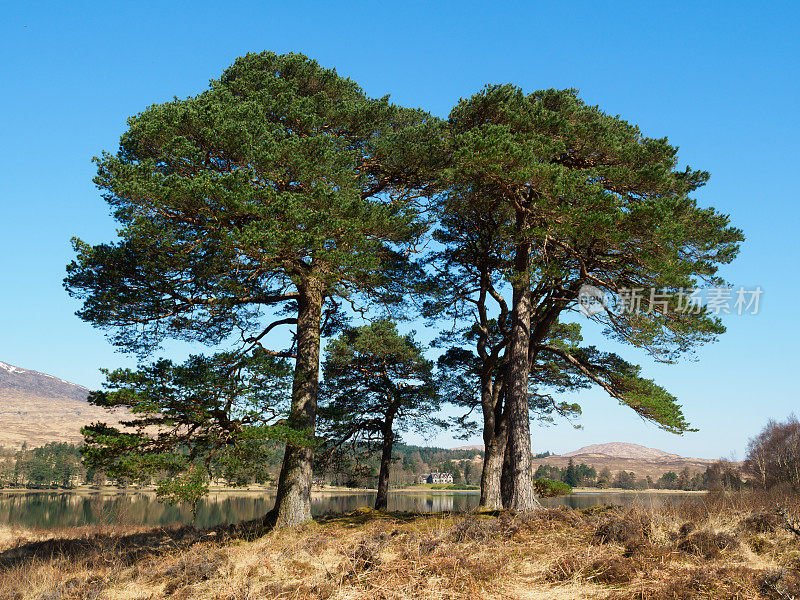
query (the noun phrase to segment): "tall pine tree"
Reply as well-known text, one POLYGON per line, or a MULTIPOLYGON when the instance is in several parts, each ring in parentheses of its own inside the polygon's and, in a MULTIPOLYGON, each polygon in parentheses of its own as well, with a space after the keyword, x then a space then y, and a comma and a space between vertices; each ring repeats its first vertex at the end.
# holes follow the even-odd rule
POLYGON ((296 325, 293 346, 283 351, 265 347, 266 351, 295 360, 291 405, 286 425, 306 436, 307 443, 287 442, 274 513, 278 525, 293 525, 310 519, 310 493, 321 333, 327 315, 329 322, 343 298, 355 302, 363 296, 382 301, 392 300, 388 271, 403 262, 402 250, 422 233, 413 204, 422 193, 415 159, 426 136, 417 135, 431 120, 427 114, 366 96, 357 84, 299 54, 278 55, 267 52, 242 56, 200 95, 151 106, 129 120, 117 153, 101 155, 95 180, 112 209, 119 228, 117 242, 95 245, 76 240, 77 259, 68 266, 67 290, 84 302, 78 316, 100 328, 111 330, 114 341, 124 349, 148 354, 166 337, 214 345, 239 340, 242 346, 264 345, 266 335, 278 325, 296 325))
POLYGON ((548 90, 525 94, 513 85, 490 86, 457 104, 449 116, 452 144, 447 186, 451 191, 442 209, 454 219, 466 221, 476 214, 496 224, 499 276, 510 290, 508 306, 509 333, 505 348, 505 412, 508 420, 508 466, 512 483, 508 506, 521 511, 535 507, 532 479, 528 381, 532 367, 542 355, 559 356, 616 397, 670 431, 683 432, 688 426, 674 398, 641 376, 635 367, 595 369, 597 358, 545 342, 561 317, 576 309, 581 286, 588 285, 617 298, 626 290, 648 290, 637 311, 602 310, 592 317, 604 325, 609 336, 646 350, 659 360, 670 360, 725 331, 721 323, 706 311, 676 311, 679 296, 671 292, 705 283, 719 283, 717 267, 732 260, 743 237, 724 215, 699 207, 690 195, 708 181, 707 172, 677 168, 677 149, 665 139, 646 138, 633 125, 582 102, 573 90, 548 90), (667 300, 648 295, 650 291, 669 294, 667 300))

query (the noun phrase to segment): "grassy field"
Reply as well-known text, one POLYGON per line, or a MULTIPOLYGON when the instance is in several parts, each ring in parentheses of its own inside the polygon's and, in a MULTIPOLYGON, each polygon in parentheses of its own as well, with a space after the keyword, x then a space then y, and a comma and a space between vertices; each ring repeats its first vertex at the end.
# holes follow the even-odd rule
POLYGON ((530 515, 496 514, 444 515, 387 515, 368 510, 318 521, 293 531, 265 531, 257 522, 213 529, 101 527, 44 531, 6 529, 0 532, 0 600, 110 599, 141 600, 158 598, 216 600, 271 598, 300 599, 561 599, 592 598, 657 600, 766 598, 782 600, 800 596, 800 537, 787 527, 787 518, 774 512, 777 506, 798 507, 797 498, 749 494, 729 497, 710 496, 659 509, 606 507, 579 511, 568 509, 542 510, 530 515))

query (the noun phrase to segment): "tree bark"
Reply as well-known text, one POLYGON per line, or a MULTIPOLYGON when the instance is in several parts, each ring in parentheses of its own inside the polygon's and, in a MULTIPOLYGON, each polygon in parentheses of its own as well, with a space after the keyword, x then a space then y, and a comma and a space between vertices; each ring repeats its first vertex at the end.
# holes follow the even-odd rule
POLYGON ((502 412, 502 395, 499 389, 501 382, 494 382, 491 373, 485 373, 482 385, 481 398, 484 417, 483 439, 484 443, 484 459, 481 480, 481 493, 479 506, 486 509, 497 510, 502 508, 501 483, 501 478, 508 434, 504 416, 502 412))
POLYGON ((511 447, 507 442, 503 458, 501 480, 501 499, 503 508, 510 508, 514 487, 512 468, 513 463, 511 455, 511 447))
MULTIPOLYGON (((531 511, 537 507, 533 484, 528 388, 531 310, 530 275, 530 258, 531 246, 529 242, 523 241, 516 244, 515 255, 511 335, 508 350, 508 365, 506 375, 506 401, 508 414, 510 465, 514 488, 510 499, 509 508, 519 511, 531 511)), ((528 225, 524 213, 517 213, 517 230, 521 235, 528 225)))
POLYGON ((322 298, 321 287, 318 282, 311 280, 300 286, 298 304, 297 341, 297 356, 294 373, 291 406, 287 424, 293 429, 309 436, 308 443, 300 444, 290 442, 286 444, 285 453, 279 478, 276 501, 272 512, 277 527, 291 527, 311 520, 311 490, 314 449, 312 445, 316 418, 320 352, 320 333, 322 298))
POLYGON ((387 508, 389 481, 390 469, 394 440, 393 425, 392 419, 388 419, 384 430, 382 434, 382 450, 380 462, 380 467, 375 505, 375 510, 385 511, 387 508))
POLYGON ((492 441, 483 445, 485 450, 481 484, 481 495, 479 504, 482 508, 494 510, 502 509, 501 480, 506 444, 506 435, 499 436, 494 434, 492 441))
POLYGON ((480 328, 477 349, 481 362, 480 387, 483 422, 484 458, 481 479, 481 494, 479 506, 486 509, 495 510, 502 508, 501 481, 503 458, 507 443, 507 430, 503 404, 503 375, 497 369, 499 353, 506 345, 505 337, 494 344, 489 343, 490 326, 486 308, 486 300, 489 293, 500 304, 501 312, 497 324, 500 331, 504 330, 508 312, 504 300, 493 288, 487 264, 481 270, 480 292, 478 300, 478 311, 480 328))

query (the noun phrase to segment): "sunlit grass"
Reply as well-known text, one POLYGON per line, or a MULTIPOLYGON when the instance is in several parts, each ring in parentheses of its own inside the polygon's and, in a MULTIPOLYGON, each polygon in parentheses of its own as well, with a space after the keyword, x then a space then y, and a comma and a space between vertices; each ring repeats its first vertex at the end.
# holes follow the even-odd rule
POLYGON ((0 598, 19 600, 50 598, 142 599, 151 598, 243 599, 248 598, 341 599, 419 599, 532 598, 551 599, 600 598, 653 600, 711 598, 791 598, 800 588, 800 538, 785 528, 774 510, 777 505, 798 506, 795 498, 749 494, 738 496, 710 496, 653 509, 635 508, 551 509, 524 516, 507 513, 456 515, 382 514, 367 510, 321 520, 294 530, 265 531, 258 522, 206 530, 182 527, 164 529, 107 526, 57 530, 0 529, 0 598))

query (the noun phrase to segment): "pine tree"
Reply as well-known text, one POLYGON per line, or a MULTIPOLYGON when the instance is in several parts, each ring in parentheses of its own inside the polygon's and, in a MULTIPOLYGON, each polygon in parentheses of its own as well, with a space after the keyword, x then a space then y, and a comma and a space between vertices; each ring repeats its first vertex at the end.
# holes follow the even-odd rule
POLYGON ((577 469, 572 458, 570 458, 562 480, 566 483, 572 487, 576 487, 580 485, 581 481, 578 475, 577 469))
MULTIPOLYGON (((557 356, 571 363, 601 387, 668 431, 679 433, 690 428, 673 396, 640 375, 638 366, 618 364, 616 358, 569 350, 545 342, 559 318, 576 309, 582 285, 590 285, 617 298, 624 289, 670 291, 695 287, 699 282, 718 283, 716 268, 734 258, 743 235, 729 226, 727 216, 699 207, 689 195, 708 181, 707 172, 677 169, 677 150, 664 139, 645 138, 635 126, 583 103, 572 90, 548 90, 525 94, 513 85, 497 85, 463 100, 450 112, 451 150, 443 211, 456 220, 470 223, 477 219, 495 224, 497 234, 489 241, 496 252, 492 263, 472 274, 473 289, 483 291, 482 281, 501 281, 511 292, 503 313, 509 324, 504 374, 505 406, 508 423, 508 460, 511 509, 526 510, 535 508, 531 464, 529 374, 541 355, 557 356)), ((610 336, 646 350, 659 360, 671 360, 700 343, 710 341, 725 330, 719 320, 705 311, 694 313, 676 311, 677 295, 665 303, 644 298, 641 311, 619 314, 606 309, 592 317, 605 325, 610 336)), ((458 238, 453 242, 456 252, 465 251, 472 238, 458 238)))
POLYGON ((366 96, 357 84, 299 54, 278 55, 268 52, 241 57, 200 95, 151 106, 129 120, 117 154, 105 153, 97 160, 97 182, 118 221, 119 241, 93 246, 76 239, 77 260, 68 266, 66 288, 84 303, 78 315, 99 328, 109 330, 115 343, 126 350, 149 354, 167 337, 215 345, 239 338, 241 351, 264 345, 265 351, 295 360, 291 405, 286 425, 298 435, 287 443, 273 517, 279 525, 293 525, 310 519, 310 494, 321 335, 336 318, 341 299, 357 302, 362 298, 386 302, 397 298, 387 271, 403 264, 402 249, 422 232, 413 203, 422 194, 415 162, 429 115, 366 96), (279 325, 296 325, 292 348, 278 351, 266 344, 266 336, 279 325))
POLYGON ((424 357, 422 347, 409 335, 400 335, 394 323, 386 319, 358 328, 348 328, 327 346, 324 367, 324 382, 321 394, 323 401, 321 412, 321 434, 334 451, 349 443, 350 448, 358 452, 375 445, 380 446, 380 462, 375 509, 386 510, 392 452, 395 445, 400 442, 400 432, 411 427, 429 428, 438 424, 434 415, 439 406, 433 379, 433 364, 424 357))
POLYGON ((93 393, 90 399, 94 404, 110 408, 125 408, 130 415, 123 423, 123 429, 95 423, 83 429, 86 444, 82 450, 88 467, 87 479, 91 481, 94 473, 100 470, 119 481, 131 479, 147 486, 155 481, 159 497, 173 501, 186 501, 195 506, 208 487, 212 474, 234 484, 266 479, 270 456, 275 454, 277 442, 302 437, 283 424, 292 376, 292 371, 286 360, 256 349, 245 356, 235 352, 220 352, 210 357, 197 355, 178 365, 163 359, 135 370, 123 369, 107 372, 106 391, 93 393))

